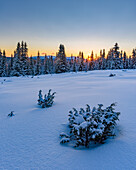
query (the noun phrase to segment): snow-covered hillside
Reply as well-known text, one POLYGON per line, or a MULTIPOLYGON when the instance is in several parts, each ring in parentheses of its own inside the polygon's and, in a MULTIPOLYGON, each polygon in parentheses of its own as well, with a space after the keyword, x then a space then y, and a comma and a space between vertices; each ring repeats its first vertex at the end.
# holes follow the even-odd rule
POLYGON ((32 78, 30 77, 18 77, 0 78, 0 169, 82 169, 108 170, 114 169, 125 170, 123 169, 131 170, 136 169, 136 99, 136 70, 128 70, 126 71, 118 70, 96 71, 76 73, 71 73, 47 75, 32 78), (113 102, 117 102, 118 104, 116 110, 121 112, 120 119, 117 128, 117 136, 113 139, 109 139, 105 144, 95 147, 91 147, 88 149, 74 149, 73 147, 69 147, 65 145, 60 145, 60 140, 59 135, 62 131, 66 131, 67 125, 68 113, 73 107, 78 108, 83 107, 87 104, 93 106, 97 106, 98 103, 103 103, 105 108, 113 102), (52 107, 43 109, 37 105, 38 93, 40 89, 46 94, 50 88, 57 92, 54 103, 52 107), (7 117, 7 114, 14 110, 15 116, 11 118, 7 117), (110 72, 117 75, 114 77, 109 77, 110 72))

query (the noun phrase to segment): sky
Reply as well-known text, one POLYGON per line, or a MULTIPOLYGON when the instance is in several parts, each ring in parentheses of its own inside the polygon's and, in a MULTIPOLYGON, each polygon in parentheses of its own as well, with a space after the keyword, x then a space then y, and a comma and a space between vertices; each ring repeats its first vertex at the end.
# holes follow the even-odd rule
POLYGON ((116 42, 119 42, 120 49, 125 50, 129 54, 131 54, 132 49, 136 47, 136 0, 69 0, 0 0, 0 49, 5 49, 8 57, 12 54, 16 47, 17 42, 25 41, 28 45, 29 51, 29 55, 37 55, 37 51, 39 50, 41 54, 46 52, 48 56, 49 55, 58 51, 59 44, 64 44, 65 46, 67 56, 73 55, 77 55, 79 51, 83 51, 86 56, 93 50, 94 52, 99 54, 100 49, 106 49, 106 51, 113 47, 116 42))

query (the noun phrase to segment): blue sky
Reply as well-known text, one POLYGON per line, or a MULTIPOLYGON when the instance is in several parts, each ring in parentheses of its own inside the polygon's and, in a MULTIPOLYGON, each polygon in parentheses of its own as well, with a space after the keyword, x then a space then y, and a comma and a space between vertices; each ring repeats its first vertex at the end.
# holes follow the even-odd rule
POLYGON ((107 50, 113 46, 115 42, 118 42, 121 48, 129 53, 136 47, 136 9, 135 11, 136 1, 134 0, 93 0, 95 1, 89 0, 38 0, 0 0, 0 47, 2 49, 6 49, 8 56, 15 49, 17 42, 23 40, 27 42, 29 47, 29 54, 35 55, 39 49, 41 53, 45 52, 49 54, 57 51, 60 43, 64 44, 66 48, 67 55, 74 54, 78 54, 79 50, 83 51, 86 55, 90 53, 93 49, 95 53, 99 53, 99 50, 105 48, 107 50))

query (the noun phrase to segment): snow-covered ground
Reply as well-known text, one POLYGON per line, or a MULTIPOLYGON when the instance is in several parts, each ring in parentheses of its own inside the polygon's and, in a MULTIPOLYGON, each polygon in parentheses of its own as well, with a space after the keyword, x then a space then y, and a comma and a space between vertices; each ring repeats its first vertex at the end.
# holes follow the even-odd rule
POLYGON ((121 70, 115 70, 109 71, 92 71, 90 72, 58 74, 48 75, 31 78, 31 77, 8 78, 4 81, 5 78, 0 78, 0 169, 77 169, 108 170, 114 169, 125 170, 123 169, 131 170, 136 169, 136 70, 127 70, 126 72, 121 70), (113 139, 109 139, 105 144, 87 149, 77 149, 64 145, 60 145, 60 141, 59 134, 66 130, 67 125, 68 113, 73 107, 78 108, 83 107, 87 104, 95 106, 99 103, 103 103, 105 107, 113 102, 117 102, 116 111, 120 111, 121 113, 117 128, 117 136, 113 139), (38 93, 40 89, 46 94, 50 88, 57 92, 55 102, 51 108, 42 109, 37 105, 38 93), (15 116, 11 118, 7 117, 7 116, 10 111, 15 111, 15 116), (116 74, 116 77, 108 77, 110 73, 116 74))

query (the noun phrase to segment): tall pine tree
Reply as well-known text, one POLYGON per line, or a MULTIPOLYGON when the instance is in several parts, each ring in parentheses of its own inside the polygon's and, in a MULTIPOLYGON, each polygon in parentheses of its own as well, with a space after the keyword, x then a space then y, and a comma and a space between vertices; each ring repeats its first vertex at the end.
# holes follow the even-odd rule
POLYGON ((55 73, 63 73, 68 71, 70 69, 68 67, 66 58, 64 45, 60 44, 59 48, 59 52, 57 54, 55 61, 55 73))

